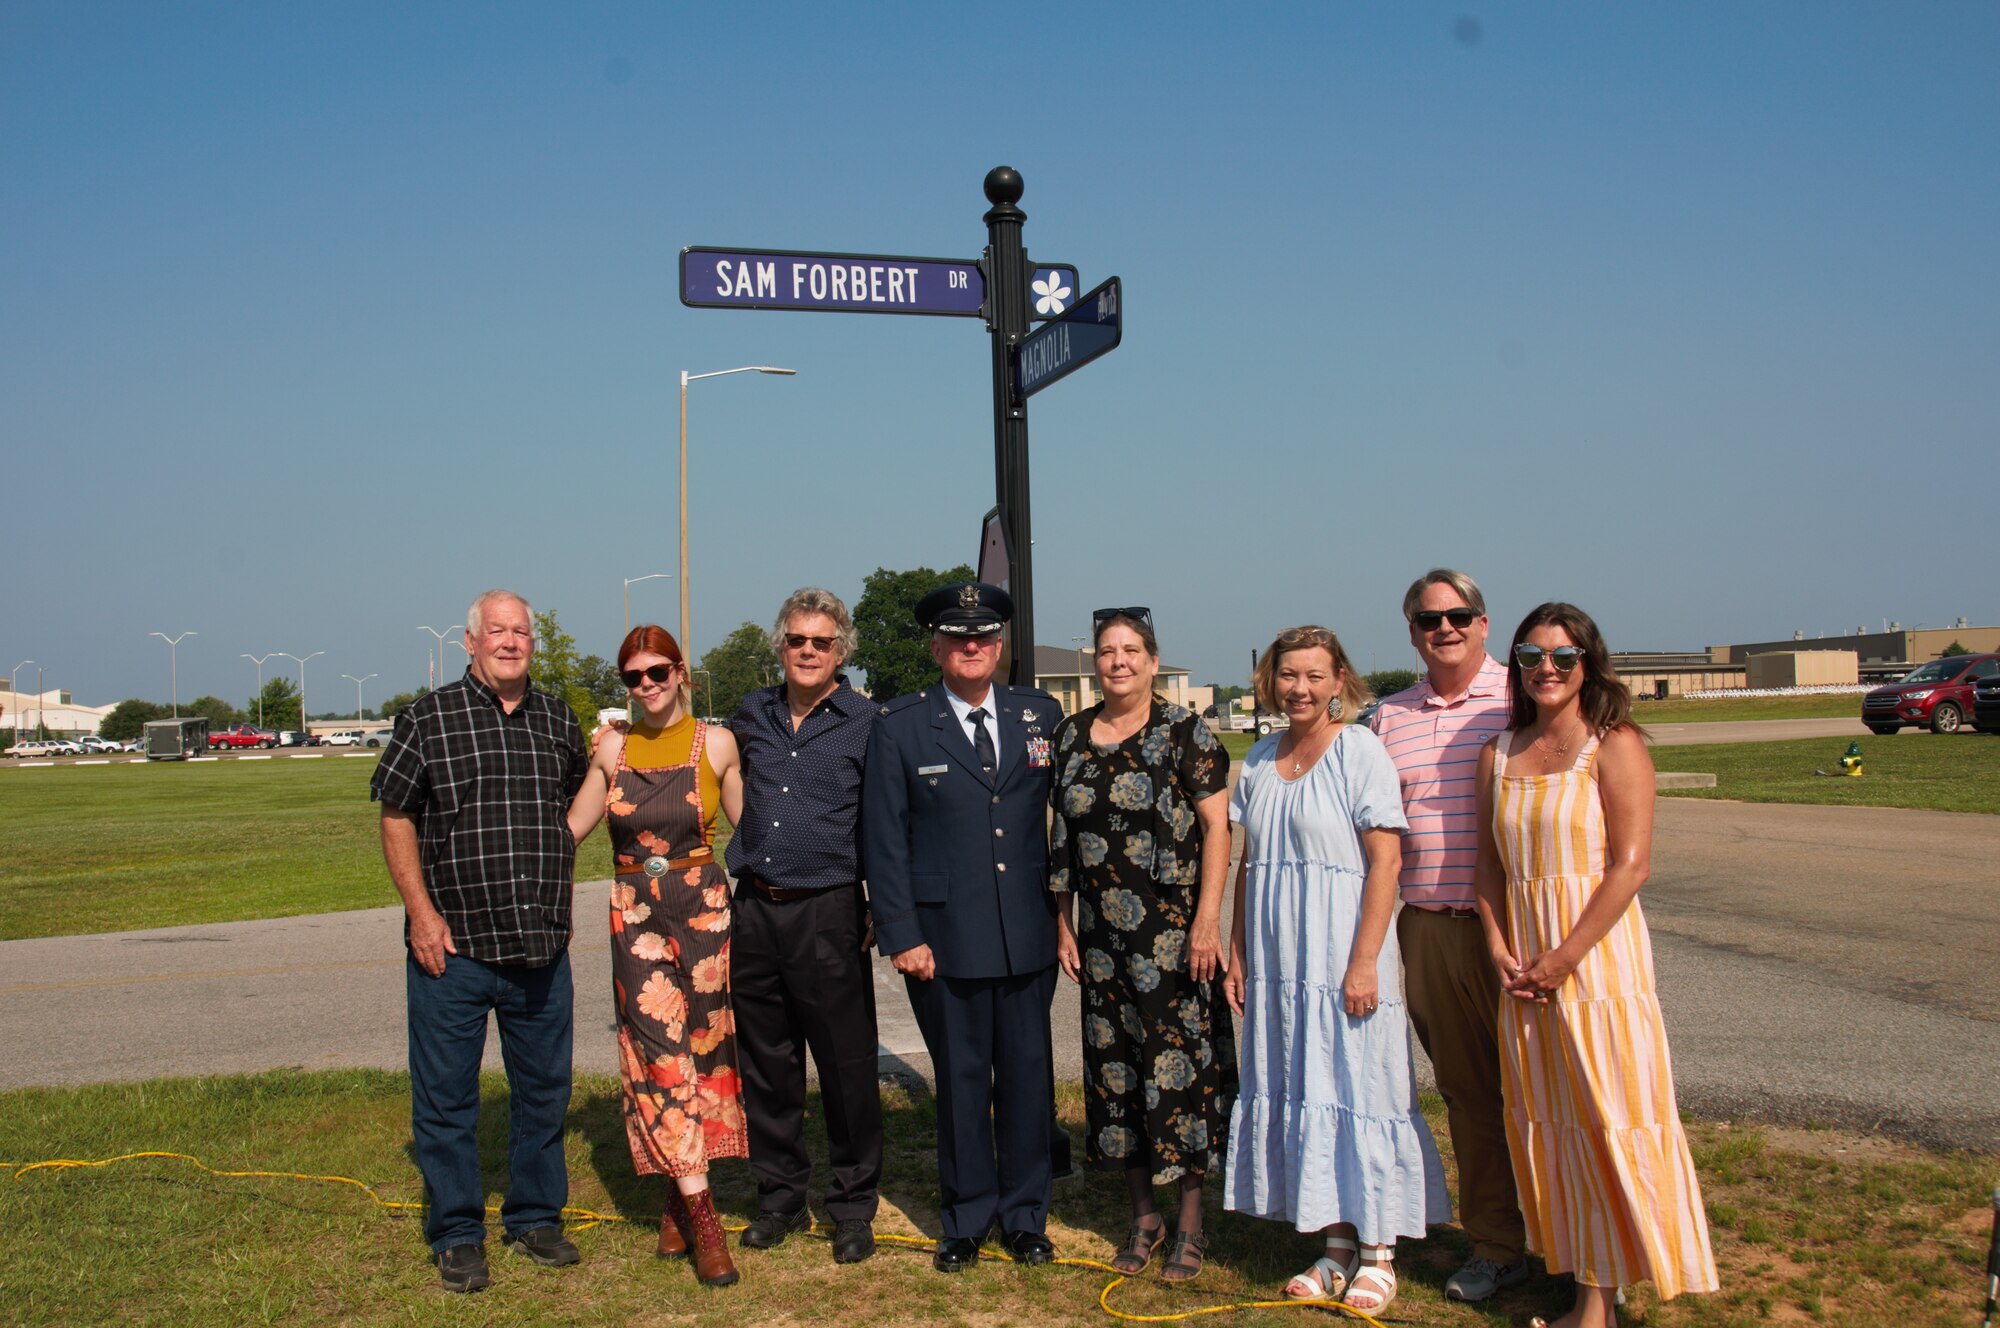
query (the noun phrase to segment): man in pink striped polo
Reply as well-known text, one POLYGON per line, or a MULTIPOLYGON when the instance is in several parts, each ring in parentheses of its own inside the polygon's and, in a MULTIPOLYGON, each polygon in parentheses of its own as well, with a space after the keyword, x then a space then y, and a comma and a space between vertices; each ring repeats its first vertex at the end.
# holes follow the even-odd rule
POLYGON ((1475 778, 1481 746, 1507 724, 1509 672, 1486 653, 1488 623, 1482 594, 1469 575, 1440 567, 1419 577, 1403 598, 1412 643, 1427 668, 1417 685, 1384 699, 1372 722, 1398 770, 1409 829, 1403 838, 1398 937, 1404 963, 1408 1010, 1445 1102, 1458 1171, 1460 1220, 1473 1246, 1473 1257, 1445 1283, 1447 1297, 1476 1302, 1526 1280, 1525 1239, 1505 1133, 1497 1034, 1501 990, 1474 908, 1474 874, 1478 843, 1475 778))

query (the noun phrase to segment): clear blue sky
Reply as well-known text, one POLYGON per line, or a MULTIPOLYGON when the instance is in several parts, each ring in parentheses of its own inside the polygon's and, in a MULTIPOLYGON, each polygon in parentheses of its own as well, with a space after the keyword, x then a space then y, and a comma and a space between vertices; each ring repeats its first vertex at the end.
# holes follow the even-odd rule
MULTIPOLYGON (((1877 625, 1998 621, 1992 531, 2000 372, 2000 12, 1994 3, 1068 5, 206 4, 4 0, 0 14, 0 488, 7 500, 0 670, 28 656, 84 703, 166 695, 168 652, 148 631, 181 632, 180 695, 248 696, 255 672, 239 653, 312 652, 311 708, 353 701, 341 674, 377 673, 368 701, 422 683, 429 638, 486 585, 518 587, 597 653, 615 648, 623 577, 676 568, 676 375, 767 362, 799 371, 696 383, 691 404, 695 650, 809 582, 854 599, 869 570, 969 561, 993 488, 988 336, 977 320, 687 309, 677 302, 677 251, 688 243, 975 258, 984 242, 982 177, 1003 162, 1023 172, 1030 253, 1126 282, 1123 346, 1031 401, 1040 639, 1065 647, 1099 604, 1153 605, 1168 661, 1231 682, 1277 628, 1317 620, 1342 633, 1363 669, 1409 663, 1397 599, 1424 567, 1457 563, 1482 579, 1500 635, 1539 599, 1576 599, 1621 649, 1667 649, 1877 625)), ((672 581, 633 587, 635 618, 677 619, 672 581)))

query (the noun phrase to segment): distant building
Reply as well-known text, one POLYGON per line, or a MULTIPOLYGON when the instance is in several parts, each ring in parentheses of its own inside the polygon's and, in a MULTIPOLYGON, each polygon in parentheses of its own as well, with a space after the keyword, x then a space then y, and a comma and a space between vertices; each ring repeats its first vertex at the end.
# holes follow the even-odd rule
POLYGON ((2000 627, 1973 627, 1962 617, 1951 627, 1905 629, 1893 622, 1881 633, 1858 629, 1853 635, 1806 637, 1800 632, 1791 639, 1709 647, 1708 655, 1718 663, 1746 664, 1750 656, 1789 651, 1853 651, 1861 678, 1867 681, 1899 676, 1918 664, 1939 658, 1955 643, 1972 653, 2000 652, 2000 627))
POLYGON ((0 686, 0 729, 13 729, 24 735, 41 729, 53 736, 74 737, 98 734, 102 721, 116 706, 91 707, 74 703, 69 691, 62 689, 52 689, 38 693, 17 693, 0 686))

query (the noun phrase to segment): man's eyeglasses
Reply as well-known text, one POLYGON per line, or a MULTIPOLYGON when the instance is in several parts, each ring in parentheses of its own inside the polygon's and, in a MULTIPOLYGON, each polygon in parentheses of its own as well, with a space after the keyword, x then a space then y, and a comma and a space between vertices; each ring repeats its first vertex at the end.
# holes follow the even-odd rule
POLYGON ((1550 651, 1534 644, 1521 644, 1514 647, 1514 661, 1523 671, 1532 672, 1539 668, 1545 657, 1551 661, 1559 673, 1566 674, 1574 670, 1583 659, 1585 653, 1582 649, 1572 646, 1562 646, 1550 651))
POLYGON ((794 651, 803 649, 809 642, 819 653, 830 653, 837 642, 833 638, 792 633, 784 637, 786 647, 794 651))
POLYGON ((1454 629, 1461 630, 1467 629, 1479 615, 1469 608, 1456 608, 1445 610, 1420 610, 1414 613, 1411 620, 1420 631, 1427 633, 1436 631, 1443 623, 1448 622, 1454 629))
POLYGON ((1109 607, 1095 610, 1092 616, 1093 631, 1102 627, 1108 622, 1122 617, 1143 623, 1149 629, 1153 627, 1150 608, 1141 606, 1109 607))
POLYGON ((627 670, 620 673, 621 682, 629 690, 636 690, 643 680, 649 680, 657 684, 667 683, 672 677, 677 664, 662 664, 648 667, 644 670, 627 670))

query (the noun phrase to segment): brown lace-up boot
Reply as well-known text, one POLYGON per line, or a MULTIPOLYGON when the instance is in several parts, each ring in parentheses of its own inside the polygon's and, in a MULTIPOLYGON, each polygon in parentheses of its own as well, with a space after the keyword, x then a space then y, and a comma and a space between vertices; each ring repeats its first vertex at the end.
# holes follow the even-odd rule
POLYGON ((711 1192, 705 1188, 697 1193, 682 1196, 690 1221, 693 1265, 699 1281, 708 1286, 729 1286, 739 1281, 739 1273, 729 1256, 725 1234, 713 1205, 711 1192))
POLYGON ((680 1259, 688 1257, 690 1218, 681 1195, 673 1180, 669 1177, 664 1210, 660 1225, 658 1243, 656 1250, 657 1257, 664 1259, 680 1259))

